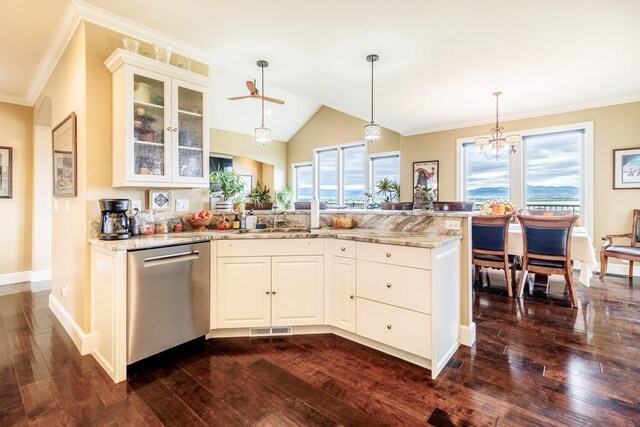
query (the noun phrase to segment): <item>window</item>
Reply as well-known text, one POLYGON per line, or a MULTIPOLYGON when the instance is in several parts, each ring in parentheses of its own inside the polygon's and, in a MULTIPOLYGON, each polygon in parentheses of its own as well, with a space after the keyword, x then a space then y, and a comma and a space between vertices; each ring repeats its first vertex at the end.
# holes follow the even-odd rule
POLYGON ((468 201, 482 202, 490 199, 509 200, 517 207, 526 209, 569 210, 580 216, 580 225, 587 227, 592 233, 593 211, 593 124, 589 122, 571 125, 517 132, 522 136, 522 143, 509 158, 501 160, 488 160, 480 154, 475 146, 475 138, 458 139, 458 161, 459 165, 458 188, 458 198, 468 201))
POLYGON ((342 174, 343 187, 342 185, 343 204, 350 207, 361 207, 366 202, 367 198, 365 194, 367 190, 365 165, 366 165, 366 145, 358 145, 349 147, 342 148, 343 163, 342 174))
POLYGON ((316 154, 318 173, 317 184, 318 182, 318 200, 327 202, 329 204, 334 205, 338 205, 338 149, 332 149, 328 150, 318 151, 316 154))
POLYGON ((311 201, 313 193, 313 182, 312 178, 313 176, 312 171, 313 173, 312 163, 298 163, 292 165, 293 173, 293 179, 294 201, 311 201))
POLYGON ((370 183, 370 188, 375 190, 375 183, 386 177, 393 181, 400 182, 400 162, 399 153, 395 152, 391 153, 378 154, 370 156, 370 174, 371 178, 370 183))

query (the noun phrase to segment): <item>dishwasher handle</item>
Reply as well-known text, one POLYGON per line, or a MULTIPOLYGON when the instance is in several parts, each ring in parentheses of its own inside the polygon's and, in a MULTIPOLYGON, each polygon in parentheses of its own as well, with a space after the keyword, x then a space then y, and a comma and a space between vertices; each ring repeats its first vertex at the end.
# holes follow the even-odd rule
POLYGON ((144 259, 144 267, 150 267, 167 264, 178 262, 183 262, 195 260, 199 258, 199 253, 198 249, 193 251, 188 251, 150 257, 144 259))

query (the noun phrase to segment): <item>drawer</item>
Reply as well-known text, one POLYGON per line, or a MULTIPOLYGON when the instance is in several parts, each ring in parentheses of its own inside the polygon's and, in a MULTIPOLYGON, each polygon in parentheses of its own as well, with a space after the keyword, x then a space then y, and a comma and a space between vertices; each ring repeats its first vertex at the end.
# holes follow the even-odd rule
POLYGON ((323 239, 314 238, 310 239, 266 239, 217 240, 217 253, 218 257, 238 256, 270 256, 293 255, 322 255, 324 247, 323 243, 323 239))
POLYGON ((419 356, 431 359, 432 348, 431 339, 431 316, 364 299, 357 298, 357 334, 419 356))
POLYGON ((328 251, 325 253, 346 258, 356 258, 356 242, 351 240, 347 240, 331 238, 332 239, 326 239, 328 251))
POLYGON ((372 300, 429 314, 431 313, 431 274, 430 270, 419 269, 357 260, 357 296, 372 300))
POLYGON ((430 269, 430 249, 394 245, 360 242, 356 242, 356 249, 357 259, 389 264, 426 269, 430 269))

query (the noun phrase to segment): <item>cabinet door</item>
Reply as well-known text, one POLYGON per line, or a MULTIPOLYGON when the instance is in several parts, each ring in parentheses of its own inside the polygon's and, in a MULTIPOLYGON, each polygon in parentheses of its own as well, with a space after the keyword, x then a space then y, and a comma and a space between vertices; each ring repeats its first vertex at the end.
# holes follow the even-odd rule
POLYGON ((208 183, 208 135, 206 91, 203 87, 173 78, 172 89, 173 108, 172 116, 173 162, 173 181, 184 183, 208 183))
POLYGON ((355 298, 356 290, 356 263, 354 259, 339 257, 333 257, 334 314, 334 326, 344 329, 351 332, 356 332, 356 302, 355 298))
POLYGON ((271 277, 271 262, 269 257, 232 257, 228 258, 218 258, 217 267, 217 328, 260 327, 270 325, 271 277))
POLYGON ((170 158, 172 154, 171 149, 171 79, 160 74, 140 69, 133 68, 130 84, 125 86, 128 93, 125 117, 127 133, 126 144, 126 179, 130 181, 149 182, 167 182, 171 180, 172 174, 170 158))
POLYGON ((323 321, 323 256, 279 256, 272 258, 272 326, 322 325, 323 321))

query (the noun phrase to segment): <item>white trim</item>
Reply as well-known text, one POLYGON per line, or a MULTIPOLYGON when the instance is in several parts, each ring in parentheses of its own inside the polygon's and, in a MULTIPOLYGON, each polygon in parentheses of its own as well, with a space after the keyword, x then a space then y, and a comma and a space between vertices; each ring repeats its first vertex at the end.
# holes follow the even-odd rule
POLYGON ((34 271, 31 272, 31 277, 30 281, 32 282, 36 282, 48 280, 51 280, 52 276, 51 268, 46 270, 34 271))
POLYGON ((0 274, 0 286, 9 285, 26 282, 37 282, 51 279, 51 270, 42 270, 40 271, 26 271, 0 274))
MULTIPOLYGON (((581 208, 583 222, 582 226, 586 228, 589 235, 593 237, 594 229, 594 183, 595 179, 594 158, 594 121, 588 121, 561 125, 505 132, 503 135, 518 134, 523 138, 530 136, 579 130, 584 130, 581 164, 583 171, 581 185, 581 201, 584 207, 584 213, 581 208)), ((514 177, 514 170, 519 169, 519 175, 516 179, 510 178, 510 200, 517 205, 524 206, 522 190, 526 184, 523 180, 524 156, 520 147, 512 157, 510 164, 510 175, 514 177)), ((463 145, 475 141, 476 136, 456 138, 456 200, 464 200, 464 168, 461 162, 463 158, 463 145)))
POLYGON ((471 322, 469 326, 460 324, 459 331, 459 338, 460 344, 471 347, 476 341, 476 326, 475 322, 471 322))
MULTIPOLYGON (((607 270, 606 274, 612 274, 624 276, 628 276, 628 271, 629 269, 628 264, 614 263, 609 262, 607 266, 607 270)), ((640 266, 634 266, 633 273, 633 277, 640 277, 640 266)), ((600 271, 600 263, 598 267, 594 270, 598 272, 600 271)))
POLYGON ((49 308, 60 322, 78 349, 81 355, 86 355, 90 353, 91 335, 84 332, 55 297, 52 292, 49 296, 49 308))

